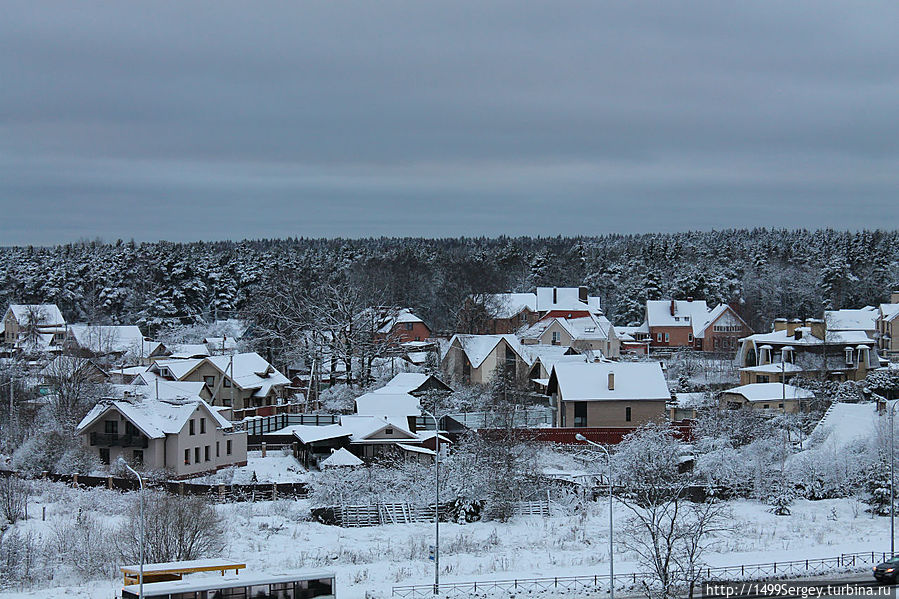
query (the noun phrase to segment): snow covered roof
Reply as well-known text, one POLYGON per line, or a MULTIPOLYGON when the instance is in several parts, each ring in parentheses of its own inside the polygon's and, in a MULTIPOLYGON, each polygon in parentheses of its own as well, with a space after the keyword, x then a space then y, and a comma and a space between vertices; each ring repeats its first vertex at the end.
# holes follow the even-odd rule
POLYGON ((735 317, 748 326, 748 325, 728 304, 722 303, 717 306, 708 313, 705 317, 705 322, 700 325, 698 332, 694 325, 694 336, 699 337, 704 337, 705 333, 709 326, 713 324, 717 320, 726 312, 730 312, 735 317))
POLYGON ((356 466, 362 465, 363 461, 343 447, 334 452, 328 457, 320 462, 320 467, 356 466))
POLYGON ((588 297, 586 302, 582 301, 580 296, 581 290, 577 287, 538 287, 536 291, 536 308, 538 312, 547 312, 555 310, 589 310, 593 312, 599 312, 601 308, 599 298, 597 297, 588 297))
POLYGON ((401 443, 398 443, 397 446, 407 452, 428 455, 433 456, 437 455, 435 451, 419 446, 410 445, 401 443))
POLYGON ((601 315, 590 314, 586 316, 579 316, 571 318, 560 317, 544 318, 519 334, 522 339, 536 339, 542 336, 548 328, 557 323, 575 340, 606 340, 610 337, 610 333, 614 335, 613 327, 608 319, 601 315))
POLYGON ((694 336, 700 336, 709 320, 710 311, 705 300, 647 300, 646 305, 646 322, 648 327, 663 327, 692 326, 694 336), (671 308, 673 302, 674 306, 673 315, 671 308))
MULTIPOLYGON (((455 334, 450 342, 450 348, 457 342, 467 357, 473 368, 478 368, 501 341, 505 340, 515 353, 526 363, 530 364, 526 351, 516 336, 511 334, 497 335, 479 335, 455 334)), ((448 356, 449 350, 443 355, 448 356)))
POLYGON ((173 388, 164 393, 169 397, 163 397, 163 386, 160 382, 160 400, 154 399, 155 389, 145 386, 131 386, 129 396, 123 399, 105 399, 100 401, 82 420, 76 429, 79 433, 91 425, 109 411, 117 411, 130 421, 149 438, 161 438, 168 434, 178 434, 183 428, 185 423, 198 409, 206 411, 217 424, 218 428, 231 429, 233 425, 197 395, 184 398, 171 396, 190 393, 186 390, 180 392, 173 388))
POLYGON ((150 372, 158 372, 167 369, 175 379, 181 379, 192 371, 202 363, 203 358, 197 358, 193 359, 169 359, 156 361, 150 368, 150 372))
POLYGON ((397 392, 375 392, 362 395, 355 399, 356 413, 360 415, 385 416, 394 419, 401 419, 411 416, 421 416, 419 399, 407 393, 397 392))
POLYGON ((170 358, 177 359, 181 359, 202 358, 210 355, 209 347, 205 344, 169 344, 167 347, 170 353, 170 358))
POLYGON ((39 376, 54 378, 66 376, 71 376, 77 373, 83 373, 85 369, 94 369, 105 376, 107 372, 96 364, 93 359, 73 356, 56 356, 39 372, 39 376))
POLYGON ((397 324, 410 323, 423 323, 424 321, 413 313, 411 309, 407 308, 403 308, 398 310, 395 314, 389 314, 377 332, 385 334, 391 333, 397 324))
POLYGON ((859 309, 847 309, 828 311, 824 313, 828 331, 874 331, 876 327, 876 320, 878 316, 878 309, 873 306, 866 306, 865 308, 859 309))
POLYGON ((207 337, 202 340, 210 351, 234 350, 237 346, 237 340, 233 337, 207 337))
POLYGON ((777 362, 758 366, 746 367, 739 369, 742 371, 760 373, 779 373, 783 372, 790 373, 802 372, 804 368, 792 363, 785 363, 777 362))
POLYGON ((350 436, 352 432, 338 424, 332 424, 323 426, 305 425, 292 425, 271 433, 278 435, 292 435, 305 444, 331 439, 350 436))
POLYGON ((382 387, 373 391, 373 393, 406 393, 411 394, 419 390, 427 383, 431 380, 436 381, 437 386, 443 386, 448 390, 452 390, 438 378, 425 373, 404 372, 396 375, 382 387))
MULTIPOLYGON (((797 327, 796 329, 800 334, 798 339, 794 334, 789 336, 786 329, 767 333, 758 333, 742 338, 741 341, 751 341, 758 345, 765 344, 780 345, 791 345, 797 348, 822 345, 825 341, 811 334, 811 327, 797 327)), ((864 331, 856 330, 846 330, 842 331, 826 331, 827 345, 835 345, 842 344, 854 346, 860 344, 871 346, 874 342, 864 331)))
POLYGON ((143 335, 138 327, 134 325, 96 325, 78 323, 69 325, 67 330, 69 338, 74 340, 78 347, 96 354, 121 353, 126 353, 130 352, 136 355, 141 351, 144 340, 143 335))
POLYGON ((881 316, 884 321, 890 321, 899 316, 899 304, 880 304, 880 310, 881 316))
POLYGON ((290 384, 289 379, 272 366, 263 358, 254 352, 236 354, 229 356, 212 356, 205 358, 205 361, 213 365, 224 374, 232 378, 238 388, 247 389, 267 390, 274 386, 290 384), (232 359, 233 361, 233 377, 232 374, 232 359))
POLYGON ((505 319, 512 318, 526 308, 534 312, 537 310, 537 299, 535 293, 501 293, 492 295, 492 301, 495 306, 497 318, 505 319))
POLYGON ((64 327, 66 323, 58 307, 54 304, 35 304, 27 305, 11 304, 6 312, 12 312, 13 316, 20 326, 26 324, 30 314, 38 319, 37 324, 42 327, 64 327))
POLYGON ((568 401, 623 400, 670 400, 671 396, 659 362, 618 362, 582 363, 560 362, 554 366, 550 379, 550 390, 557 387, 562 399, 568 401), (609 374, 614 374, 613 389, 609 389, 609 374))
POLYGON ((773 401, 785 398, 788 400, 801 399, 809 399, 815 397, 812 392, 789 384, 783 385, 780 383, 753 383, 726 390, 724 393, 740 395, 750 402, 763 401, 773 401))
MULTIPOLYGON (((194 574, 179 580, 163 582, 145 583, 143 589, 146 597, 152 593, 156 597, 203 591, 210 589, 241 587, 257 585, 267 585, 271 583, 286 583, 294 581, 324 579, 335 578, 334 572, 322 570, 313 570, 306 569, 294 571, 283 571, 271 573, 261 573, 245 572, 239 575, 227 574, 194 574)), ((139 596, 139 584, 123 586, 122 591, 127 591, 135 596, 139 596)))
POLYGON ((707 407, 715 404, 715 399, 709 395, 711 394, 700 392, 696 392, 692 393, 676 393, 674 399, 674 400, 678 408, 686 408, 707 407))
MULTIPOLYGON (((408 424, 405 418, 401 419, 380 416, 364 415, 347 415, 340 418, 340 426, 351 433, 350 439, 352 443, 364 443, 373 435, 387 428, 393 428, 395 433, 401 433, 397 436, 396 441, 420 441, 419 437, 408 429, 408 424)), ((381 439, 377 442, 387 442, 391 439, 381 439)))

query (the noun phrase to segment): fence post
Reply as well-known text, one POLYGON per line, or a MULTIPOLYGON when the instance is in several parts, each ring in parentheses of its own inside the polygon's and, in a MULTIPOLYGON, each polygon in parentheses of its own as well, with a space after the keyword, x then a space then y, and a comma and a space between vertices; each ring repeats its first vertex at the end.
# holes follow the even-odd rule
POLYGON ((777 562, 774 562, 773 566, 774 570, 774 573, 778 572, 777 571, 777 562))
POLYGON ((277 484, 278 483, 273 483, 272 486, 272 499, 273 501, 277 500, 278 493, 277 484))
POLYGON ((78 486, 78 473, 74 473, 72 476, 72 485, 76 487, 78 486))
POLYGON ((112 475, 108 475, 107 480, 107 488, 111 490, 113 487, 113 479, 112 475))
POLYGON ((263 441, 261 444, 261 455, 263 458, 266 457, 266 442, 263 441))
POLYGON ((184 494, 184 484, 183 482, 179 482, 178 485, 178 494, 179 496, 183 496, 184 494))

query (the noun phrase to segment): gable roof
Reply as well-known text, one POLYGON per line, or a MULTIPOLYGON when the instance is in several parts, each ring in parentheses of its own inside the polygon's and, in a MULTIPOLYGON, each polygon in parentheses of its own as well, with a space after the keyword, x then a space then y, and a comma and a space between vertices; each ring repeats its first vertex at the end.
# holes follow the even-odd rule
POLYGON ((667 327, 692 326, 694 337, 699 337, 705 326, 709 322, 710 311, 705 300, 647 300, 646 305, 646 322, 648 327, 667 327), (672 302, 674 303, 674 314, 670 313, 672 302))
POLYGON ((319 466, 322 467, 358 466, 364 463, 361 459, 354 455, 345 448, 340 448, 325 459, 320 462, 319 466))
POLYGON ((421 390, 423 386, 430 383, 447 391, 453 391, 450 387, 436 376, 424 373, 403 372, 396 375, 382 387, 373 391, 373 393, 407 393, 412 394, 421 390))
POLYGON ((490 296, 494 305, 496 318, 505 319, 514 317, 525 309, 536 312, 537 300, 535 293, 498 293, 490 296))
MULTIPOLYGON (((120 413, 149 438, 162 438, 167 434, 178 434, 183 428, 185 423, 198 409, 207 413, 216 424, 218 428, 231 429, 233 425, 197 395, 184 399, 162 398, 162 385, 160 389, 160 399, 151 398, 150 394, 156 392, 145 386, 131 386, 126 388, 127 396, 122 399, 103 399, 85 416, 76 428, 76 432, 80 433, 110 411, 116 411, 120 413)), ((189 390, 184 390, 184 394, 189 394, 189 390)))
POLYGON ((333 424, 324 426, 304 425, 294 425, 286 427, 277 431, 272 434, 285 435, 293 435, 304 444, 350 436, 352 432, 339 424, 333 424))
POLYGON ((880 310, 881 318, 886 321, 890 321, 896 318, 899 314, 899 304, 880 304, 880 310))
MULTIPOLYGON (((351 433, 350 443, 363 443, 376 434, 387 428, 392 428, 400 432, 403 436, 396 439, 408 442, 420 442, 419 437, 408 429, 408 425, 405 418, 401 420, 384 416, 364 415, 346 415, 340 417, 340 426, 351 433)), ((391 439, 379 439, 378 442, 388 441, 391 439)))
POLYGON ((136 325, 95 325, 78 323, 67 326, 68 337, 74 340, 80 348, 96 354, 117 353, 130 353, 138 354, 141 350, 144 343, 144 336, 136 325))
POLYGON ((550 376, 549 391, 558 389, 561 399, 567 401, 630 400, 669 400, 671 396, 659 362, 612 362, 590 363, 560 362, 554 366, 550 376), (614 389, 608 389, 608 379, 610 373, 614 374, 614 389))
POLYGON ((37 324, 44 327, 64 327, 66 323, 58 307, 54 304, 11 304, 6 313, 12 312, 12 314, 20 326, 25 325, 29 314, 33 309, 35 314, 41 319, 37 324))
POLYGON ((539 339, 556 321, 575 341, 582 340, 607 340, 615 334, 610 321, 602 315, 588 314, 590 315, 567 318, 558 316, 542 319, 524 331, 520 333, 521 339, 539 339))
POLYGON ((537 307, 537 312, 547 312, 557 310, 588 310, 594 312, 600 312, 600 302, 598 297, 592 297, 588 296, 586 302, 580 300, 580 288, 576 287, 538 287, 536 291, 537 307))
MULTIPOLYGON (((497 335, 481 335, 455 334, 450 341, 451 348, 456 342, 465 354, 471 364, 472 368, 479 368, 484 361, 494 350, 501 341, 505 341, 518 356, 526 363, 530 364, 526 352, 517 337, 511 334, 497 335)), ((446 351, 444 359, 450 354, 446 351)))

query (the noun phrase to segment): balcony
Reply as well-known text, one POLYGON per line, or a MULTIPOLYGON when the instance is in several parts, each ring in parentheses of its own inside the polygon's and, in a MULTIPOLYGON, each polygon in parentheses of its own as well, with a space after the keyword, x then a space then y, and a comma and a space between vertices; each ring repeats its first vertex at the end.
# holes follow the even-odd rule
POLYGON ((148 439, 142 435, 124 435, 120 436, 116 434, 100 433, 94 432, 90 434, 90 446, 111 447, 116 446, 125 447, 148 448, 148 439))

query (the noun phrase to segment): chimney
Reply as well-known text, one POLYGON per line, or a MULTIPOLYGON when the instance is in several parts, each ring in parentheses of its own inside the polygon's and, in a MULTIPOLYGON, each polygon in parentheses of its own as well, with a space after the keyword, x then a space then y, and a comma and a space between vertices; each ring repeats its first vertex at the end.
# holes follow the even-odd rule
POLYGON ((672 299, 670 303, 670 311, 671 317, 675 315, 676 304, 674 299, 672 299))
MULTIPOLYGON (((778 318, 774 320, 774 332, 776 332, 788 329, 787 318, 778 318)), ((788 334, 792 334, 789 331, 788 334)))
POLYGON ((809 326, 811 335, 819 339, 824 340, 825 338, 826 329, 824 321, 820 319, 808 319, 806 322, 807 326, 809 326))
POLYGON ((615 389, 614 372, 609 372, 608 375, 608 388, 609 390, 613 390, 615 389))
POLYGON ((557 287, 553 287, 553 302, 552 302, 554 305, 558 303, 557 287))
POLYGON ((791 319, 786 326, 787 334, 789 336, 794 335, 797 328, 802 326, 802 321, 798 319, 791 319))
POLYGON ((579 301, 585 304, 588 303, 588 292, 586 286, 578 286, 578 295, 579 301))
POLYGON ((688 296, 687 298, 687 302, 693 302, 693 298, 692 296, 688 296))

